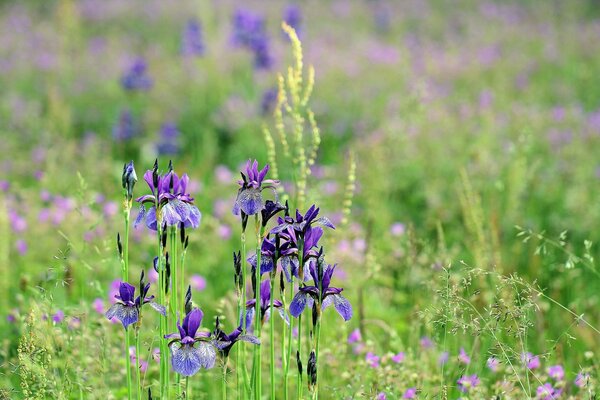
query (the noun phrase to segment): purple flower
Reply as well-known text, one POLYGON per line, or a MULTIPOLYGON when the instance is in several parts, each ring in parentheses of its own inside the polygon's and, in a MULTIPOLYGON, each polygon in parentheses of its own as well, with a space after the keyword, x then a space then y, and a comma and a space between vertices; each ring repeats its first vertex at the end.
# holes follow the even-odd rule
POLYGON ((64 320, 65 316, 64 312, 62 310, 58 310, 54 315, 53 313, 52 320, 56 323, 60 323, 64 320))
POLYGON ((206 287, 206 279, 202 276, 197 274, 193 274, 190 279, 192 288, 197 291, 203 291, 206 287))
POLYGON ((391 235, 396 237, 400 236, 404 234, 406 230, 406 226, 403 223, 397 222, 393 224, 392 224, 390 228, 390 231, 391 235))
POLYGON ((379 363, 380 357, 371 352, 368 352, 365 357, 367 364, 373 368, 375 368, 379 367, 379 363))
POLYGON ((420 344, 423 349, 430 349, 434 347, 434 343, 433 342, 429 337, 425 336, 420 339, 420 344))
POLYGON ((302 17, 300 8, 297 5, 291 4, 286 7, 283 15, 283 19, 288 25, 294 29, 299 37, 301 29, 302 17))
MULTIPOLYGON (((124 164, 122 176, 122 186, 126 193, 128 201, 131 201, 133 194, 133 189, 138 179, 136 173, 134 166, 133 160, 128 163, 124 164)), ((105 214, 108 214, 106 208, 110 203, 106 203, 104 208, 105 214)))
POLYGON ((117 123, 113 126, 112 133, 113 139, 117 141, 127 141, 137 136, 140 131, 139 127, 135 121, 132 113, 129 110, 125 109, 120 112, 119 117, 117 123))
POLYGON ((489 357, 487 361, 487 366, 491 371, 496 372, 498 371, 499 366, 500 362, 497 358, 493 357, 489 357))
POLYGON ((377 396, 376 400, 386 400, 387 398, 385 393, 384 392, 380 392, 377 396))
POLYGON ((171 363, 174 371, 184 376, 191 376, 198 372, 201 368, 209 369, 214 366, 216 359, 216 348, 212 342, 209 333, 198 331, 203 318, 203 313, 200 309, 196 308, 187 313, 181 326, 178 320, 177 327, 179 332, 165 335, 165 339, 173 339, 169 342, 169 346, 171 353, 171 363))
POLYGON ((104 302, 101 298, 97 298, 93 301, 92 306, 92 307, 97 313, 101 314, 104 314, 105 304, 104 306, 104 302))
POLYGON ((554 400, 559 398, 562 392, 562 390, 553 388, 551 384, 547 383, 543 385, 538 387, 536 393, 536 399, 543 400, 554 400))
POLYGON ((114 296, 118 301, 111 306, 105 315, 109 319, 116 317, 123 325, 126 330, 129 325, 137 322, 139 317, 139 313, 142 305, 148 304, 159 313, 166 316, 166 311, 165 307, 154 302, 154 296, 146 297, 151 284, 144 284, 144 272, 142 271, 140 279, 140 294, 136 299, 135 294, 135 287, 126 282, 120 282, 119 287, 119 294, 114 296))
POLYGON ((15 246, 20 255, 23 256, 27 253, 28 249, 28 247, 26 241, 22 239, 18 239, 15 244, 15 246))
POLYGON ((241 340, 256 345, 260 345, 260 341, 256 336, 243 334, 241 325, 229 334, 227 334, 220 329, 219 323, 219 319, 217 317, 215 331, 213 332, 214 340, 215 347, 222 353, 225 358, 227 358, 231 349, 235 343, 241 340))
POLYGON ((277 103, 278 92, 278 88, 270 88, 265 90, 262 95, 260 109, 263 116, 267 115, 273 112, 277 103))
POLYGON ((254 56, 254 66, 258 69, 267 69, 271 67, 273 60, 270 52, 269 39, 265 29, 264 19, 260 16, 244 9, 238 9, 233 16, 233 29, 232 42, 234 45, 246 48, 253 52, 254 56))
POLYGON ((523 353, 521 356, 521 360, 524 365, 529 369, 533 370, 539 368, 541 364, 540 361, 539 356, 534 356, 532 353, 528 352, 527 353, 523 353))
POLYGON ((166 122, 162 124, 159 134, 159 140, 156 146, 157 151, 159 155, 175 155, 179 154, 180 150, 180 146, 178 142, 181 134, 174 122, 166 122))
POLYGON ((204 55, 205 49, 202 32, 202 27, 199 21, 194 19, 190 19, 185 26, 182 34, 181 49, 181 54, 185 56, 200 56, 204 55))
POLYGON ((464 375, 460 378, 459 378, 457 382, 459 386, 459 390, 463 392, 463 393, 467 393, 470 389, 475 387, 479 385, 480 381, 476 374, 472 374, 474 375, 464 375))
POLYGON ((441 366, 445 364, 448 361, 449 357, 449 353, 447 352, 442 352, 439 357, 438 360, 438 364, 441 366))
POLYGON ((460 362, 466 365, 470 364, 471 360, 467 353, 465 352, 464 348, 461 348, 459 354, 458 358, 459 362, 460 362))
POLYGON ((147 64, 143 58, 136 58, 130 65, 124 73, 121 78, 121 84, 125 90, 133 91, 134 90, 148 90, 152 88, 153 84, 152 79, 148 76, 147 71, 147 64))
POLYGON ((339 315, 346 321, 351 319, 353 312, 351 305, 348 300, 341 295, 343 288, 330 287, 331 279, 333 275, 336 265, 328 265, 323 271, 322 260, 312 261, 309 267, 309 271, 314 283, 314 286, 301 286, 290 304, 289 309, 292 316, 297 317, 302 313, 307 306, 312 309, 314 302, 324 310, 329 306, 333 304, 339 315))
POLYGON ((580 372, 577 375, 574 382, 577 387, 582 388, 586 386, 587 386, 588 382, 589 382, 590 376, 589 374, 580 372))
POLYGON ((358 328, 354 330, 353 330, 348 337, 348 343, 351 344, 353 343, 362 341, 362 338, 360 330, 358 328))
POLYGON ((564 370, 562 366, 560 365, 553 365, 555 366, 550 366, 547 370, 549 377, 555 380, 559 381, 563 379, 564 377, 564 370))
POLYGON ((5 193, 9 191, 10 187, 10 182, 9 182, 5 180, 0 180, 0 191, 5 192, 5 193))
POLYGON ((19 233, 20 233, 24 232, 27 228, 27 221, 22 217, 15 211, 14 210, 10 210, 8 214, 9 214, 9 218, 10 224, 14 232, 19 233))
MULTIPOLYGON (((271 297, 272 293, 271 292, 270 280, 263 280, 260 285, 260 291, 259 295, 261 318, 261 324, 264 324, 269 318, 271 313, 270 306, 271 297)), ((254 320, 256 299, 251 299, 246 302, 246 328, 249 330, 254 320)), ((281 301, 274 299, 273 302, 273 306, 278 312, 283 320, 289 325, 289 318, 284 309, 281 301)))
POLYGON ((415 399, 417 395, 417 389, 414 387, 410 388, 409 388, 404 392, 403 397, 403 399, 415 399))
POLYGON ((403 362, 405 358, 405 353, 403 352, 399 352, 399 353, 391 357, 391 359, 394 363, 398 364, 403 362))
POLYGON ((253 163, 248 159, 245 168, 245 174, 241 171, 242 180, 238 181, 240 187, 233 209, 233 215, 239 215, 242 211, 246 216, 258 214, 264 207, 262 192, 264 189, 271 189, 276 197, 275 185, 280 181, 265 179, 266 175, 269 170, 268 163, 262 170, 258 171, 258 163, 255 159, 253 163))
POLYGON ((152 194, 144 195, 135 200, 141 204, 139 213, 135 223, 136 227, 144 218, 147 227, 152 230, 157 230, 157 208, 160 219, 160 223, 169 226, 179 226, 182 222, 185 228, 196 228, 200 225, 201 214, 197 207, 193 204, 194 200, 187 191, 189 180, 188 174, 183 174, 180 179, 172 169, 171 165, 168 173, 164 175, 158 175, 158 164, 156 160, 153 170, 149 170, 144 174, 144 178, 151 190, 152 194), (145 204, 152 204, 151 208, 146 212, 145 204))
MULTIPOLYGON (((276 248, 275 239, 271 239, 268 234, 263 241, 261 246, 260 271, 261 275, 265 273, 273 271, 275 267, 276 262, 275 258, 276 252, 276 248)), ((255 252, 247 258, 247 262, 252 266, 252 271, 256 270, 257 264, 257 256, 255 252)))

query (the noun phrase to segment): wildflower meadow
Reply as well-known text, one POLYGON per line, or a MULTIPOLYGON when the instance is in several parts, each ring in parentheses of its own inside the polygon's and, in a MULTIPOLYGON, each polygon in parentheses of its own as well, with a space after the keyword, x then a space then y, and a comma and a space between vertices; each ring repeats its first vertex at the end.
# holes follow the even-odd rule
POLYGON ((0 0, 0 399, 233 399, 237 400, 420 399, 598 399, 600 394, 600 156, 600 3, 590 0, 330 0, 264 1, 205 0, 0 0))

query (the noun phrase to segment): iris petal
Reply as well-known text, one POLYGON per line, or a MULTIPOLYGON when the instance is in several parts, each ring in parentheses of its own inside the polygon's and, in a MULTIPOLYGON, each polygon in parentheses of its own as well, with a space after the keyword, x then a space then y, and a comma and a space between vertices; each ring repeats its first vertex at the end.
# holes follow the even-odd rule
POLYGON ((115 317, 122 323, 124 328, 126 328, 130 325, 138 321, 138 311, 136 307, 132 306, 127 306, 123 304, 119 303, 115 303, 105 314, 108 319, 111 319, 115 317))
POLYGON ((261 210, 263 206, 262 197, 261 193, 259 189, 247 188, 240 191, 236 200, 236 203, 243 212, 248 215, 253 215, 257 214, 261 210))
POLYGON ((182 345, 178 347, 178 345, 171 345, 171 363, 174 371, 184 376, 191 376, 198 372, 198 371, 202 366, 202 362, 199 349, 189 345, 182 345))

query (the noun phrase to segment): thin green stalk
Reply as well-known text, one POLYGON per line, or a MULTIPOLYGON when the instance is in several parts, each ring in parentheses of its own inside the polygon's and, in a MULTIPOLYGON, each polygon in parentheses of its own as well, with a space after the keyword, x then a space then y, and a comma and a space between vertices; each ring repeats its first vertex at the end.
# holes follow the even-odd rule
MULTIPOLYGON (((136 366, 137 388, 137 399, 140 400, 142 399, 142 390, 141 379, 140 358, 141 356, 140 345, 139 324, 137 324, 135 330, 135 338, 136 360, 136 366)), ((139 317, 141 320, 141 311, 139 317)))
POLYGON ((126 349, 125 353, 126 357, 126 369, 127 385, 128 399, 131 400, 132 398, 132 384, 131 365, 131 361, 129 352, 130 346, 130 334, 129 329, 126 329, 125 334, 125 345, 126 349))
MULTIPOLYGON (((177 290, 178 272, 177 241, 178 243, 177 234, 177 227, 174 226, 170 228, 170 242, 171 250, 170 257, 172 261, 171 267, 172 277, 171 282, 172 282, 170 295, 171 299, 172 313, 172 321, 170 329, 174 333, 177 329, 176 325, 178 306, 178 294, 177 290)), ((180 374, 176 374, 176 396, 180 397, 181 393, 180 378, 180 374)))
MULTIPOLYGON (((301 346, 302 324, 302 315, 301 313, 298 317, 298 326, 297 347, 297 354, 301 354, 301 346)), ((301 371, 298 371, 297 380, 297 399, 300 400, 302 397, 302 375, 301 371)))
MULTIPOLYGON (((160 398, 163 399, 168 397, 168 376, 167 343, 164 337, 166 334, 167 320, 166 316, 160 315, 159 322, 159 328, 160 336, 159 340, 160 346, 160 398)), ((158 259, 157 266, 159 273, 159 281, 158 288, 160 304, 165 305, 165 268, 163 262, 161 240, 161 222, 157 220, 158 252, 158 259)), ((160 217, 160 213, 157 211, 157 217, 160 217)))
POLYGON ((271 287, 270 308, 269 309, 271 314, 270 317, 270 364, 271 362, 270 369, 271 399, 275 399, 275 354, 274 331, 274 322, 275 318, 274 313, 274 294, 275 292, 274 287, 275 275, 275 271, 271 271, 271 279, 270 283, 271 287))
POLYGON ((318 400, 318 394, 319 380, 318 375, 319 367, 318 369, 319 355, 320 336, 321 328, 321 314, 322 310, 321 307, 323 299, 322 296, 322 281, 323 280, 319 279, 318 286, 319 300, 317 306, 317 319, 315 329, 315 352, 316 374, 316 379, 314 389, 314 399, 318 400))
MULTIPOLYGON (((246 238, 245 231, 242 231, 241 236, 241 245, 242 279, 243 283, 242 288, 242 307, 240 315, 243 333, 246 334, 245 310, 247 299, 247 292, 246 287, 247 283, 246 260, 245 262, 246 252, 246 238)), ((243 395, 244 400, 248 396, 250 385, 247 372, 246 353, 246 349, 247 345, 246 342, 242 342, 241 350, 242 352, 242 356, 241 365, 238 364, 237 369, 241 366, 244 386, 243 395)))
MULTIPOLYGON (((284 375, 284 384, 283 388, 284 392, 284 400, 288 400, 288 383, 289 369, 291 361, 292 342, 294 319, 290 317, 290 322, 288 326, 287 342, 287 346, 285 350, 284 375)), ((292 274, 291 281, 289 290, 290 296, 290 304, 293 299, 294 293, 294 278, 292 274)), ((287 309, 287 304, 285 304, 285 308, 287 309)), ((284 333, 284 342, 286 338, 284 333)), ((284 331, 286 327, 284 326, 284 331)))
MULTIPOLYGON (((124 204, 125 234, 123 246, 122 262, 122 282, 128 282, 129 274, 128 245, 130 212, 131 204, 125 192, 124 204)), ((130 345, 130 333, 128 329, 125 330, 125 338, 126 350, 125 354, 126 358, 126 371, 127 381, 128 399, 132 400, 132 387, 131 362, 129 353, 130 345)))
POLYGON ((227 383, 226 379, 227 369, 228 357, 225 357, 223 366, 222 375, 222 390, 221 392, 222 396, 222 400, 227 400, 227 383))
MULTIPOLYGON (((256 281, 255 294, 255 319, 254 323, 255 334, 257 338, 261 339, 261 321, 260 296, 260 286, 261 282, 260 280, 261 250, 263 231, 264 230, 260 225, 259 214, 255 214, 255 224, 257 244, 256 245, 256 260, 255 277, 256 281)), ((254 352, 255 350, 254 364, 255 368, 254 381, 254 386, 255 400, 261 400, 261 346, 255 346, 254 352)))

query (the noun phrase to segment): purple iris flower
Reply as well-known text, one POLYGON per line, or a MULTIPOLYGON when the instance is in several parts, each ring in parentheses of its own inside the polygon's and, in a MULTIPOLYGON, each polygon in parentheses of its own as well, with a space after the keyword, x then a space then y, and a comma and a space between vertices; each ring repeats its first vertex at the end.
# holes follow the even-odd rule
POLYGON ((243 334, 242 327, 240 326, 238 327, 229 334, 227 334, 220 329, 219 323, 219 319, 217 318, 215 331, 213 333, 215 346, 222 354, 226 358, 227 358, 231 349, 236 342, 240 341, 244 341, 256 345, 260 345, 260 340, 256 336, 243 334))
MULTIPOLYGON (((276 255, 276 246, 275 239, 271 239, 268 235, 263 241, 261 246, 260 271, 261 275, 265 273, 273 271, 276 261, 275 259, 276 255)), ((255 271, 257 264, 257 256, 255 252, 247 258, 247 262, 252 266, 252 270, 255 271)))
POLYGON ((171 363, 174 371, 184 376, 191 376, 198 372, 201 368, 209 369, 213 367, 215 363, 217 350, 210 337, 210 333, 198 331, 203 318, 203 312, 198 308, 194 308, 185 316, 182 326, 178 320, 177 327, 179 332, 165 335, 165 339, 172 339, 169 344, 171 355, 171 363))
POLYGON ((130 325, 138 322, 141 305, 148 304, 154 309, 162 315, 166 315, 166 311, 165 307, 154 302, 154 296, 146 296, 151 284, 144 284, 144 274, 142 270, 140 282, 140 295, 135 298, 135 287, 127 282, 120 282, 119 287, 119 294, 115 295, 117 302, 111 306, 105 315, 109 320, 115 317, 122 323, 125 330, 130 325))
POLYGON ((187 23, 183 31, 182 35, 181 50, 181 54, 185 56, 200 56, 204 55, 205 49, 202 32, 202 27, 199 21, 194 19, 190 19, 187 23))
POLYGON ((136 227, 143 219, 150 230, 157 230, 157 208, 161 223, 170 226, 179 226, 182 222, 185 228, 196 228, 200 225, 201 214, 197 207, 192 204, 194 200, 187 191, 187 187, 189 182, 189 178, 186 173, 179 178, 177 174, 171 170, 166 174, 162 176, 157 173, 158 167, 156 161, 154 169, 146 171, 144 178, 151 190, 152 194, 144 195, 135 200, 141 204, 139 213, 135 223, 136 227), (152 206, 147 212, 145 206, 148 202, 152 206))
POLYGON ((177 127, 175 123, 171 122, 165 122, 161 127, 159 134, 159 140, 156 146, 157 151, 159 155, 174 155, 179 154, 180 150, 180 146, 178 142, 181 134, 177 127))
MULTIPOLYGON (((271 312, 270 308, 271 296, 271 289, 270 280, 265 280, 261 282, 260 289, 260 302, 261 320, 261 324, 264 324, 270 317, 271 312)), ((249 329, 254 321, 256 299, 251 299, 246 302, 246 328, 249 329)), ((273 306, 278 312, 283 320, 289 325, 289 320, 288 316, 283 308, 282 302, 274 298, 273 302, 273 306)))
POLYGON ((314 282, 314 286, 301 286, 290 304, 290 314, 296 318, 303 312, 306 307, 312 308, 315 301, 323 310, 333 303, 336 310, 345 321, 351 320, 353 312, 351 305, 348 300, 341 296, 342 288, 329 287, 336 265, 328 265, 324 271, 322 271, 322 263, 320 259, 319 261, 310 262, 309 270, 314 282))
POLYGON ((459 378, 457 382, 459 386, 459 390, 463 392, 463 393, 467 393, 470 389, 475 387, 479 385, 480 381, 477 375, 473 374, 474 375, 464 375, 460 378, 459 378))
POLYGON ((121 78, 121 84, 125 90, 133 91, 134 90, 148 90, 152 88, 153 84, 152 79, 148 76, 147 71, 147 64, 145 60, 141 57, 135 59, 124 73, 121 78))
POLYGON ((233 209, 233 214, 238 215, 242 212, 246 215, 254 215, 259 213, 264 207, 262 191, 266 189, 271 189, 276 197, 275 186, 279 181, 275 180, 265 179, 266 175, 269 170, 268 163, 262 170, 258 171, 258 163, 255 159, 252 163, 249 159, 245 167, 245 173, 241 173, 242 179, 238 183, 240 187, 233 209))

